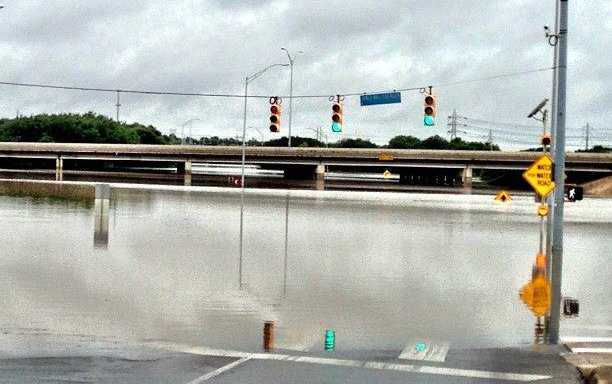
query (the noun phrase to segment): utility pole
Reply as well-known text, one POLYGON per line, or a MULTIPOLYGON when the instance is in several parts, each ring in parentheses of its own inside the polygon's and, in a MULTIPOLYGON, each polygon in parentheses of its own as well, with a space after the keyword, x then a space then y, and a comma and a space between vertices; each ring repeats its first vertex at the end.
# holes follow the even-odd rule
POLYGON ((590 134, 589 129, 589 123, 587 123, 585 129, 586 137, 585 141, 586 140, 585 150, 587 150, 588 152, 589 146, 589 138, 590 134))
POLYGON ((552 287, 549 330, 549 344, 559 344, 562 269, 563 249, 564 190, 565 156, 566 114, 567 47, 568 25, 568 0, 559 0, 558 13, 559 27, 556 38, 559 46, 558 55, 556 121, 556 126, 554 138, 554 179, 556 183, 554 191, 554 204, 551 277, 551 283, 552 287))
POLYGON ((116 107, 116 121, 119 122, 119 114, 121 105, 120 102, 120 90, 117 90, 116 107))
POLYGON ((492 144, 493 138, 492 131, 493 130, 489 129, 488 139, 487 141, 489 145, 489 150, 492 151, 492 144))

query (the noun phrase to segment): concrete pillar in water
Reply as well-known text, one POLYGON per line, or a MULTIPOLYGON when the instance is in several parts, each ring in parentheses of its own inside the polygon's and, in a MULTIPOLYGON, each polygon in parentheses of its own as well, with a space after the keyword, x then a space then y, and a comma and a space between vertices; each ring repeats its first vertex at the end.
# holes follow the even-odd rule
POLYGON ((108 184, 97 184, 95 187, 95 197, 94 208, 95 212, 94 233, 94 246, 97 247, 107 248, 109 240, 108 238, 109 220, 110 187, 108 184))
POLYGON ((316 189, 319 190, 324 190, 325 188, 325 165, 323 164, 318 164, 315 171, 316 189))
POLYGON ((467 189, 471 189, 472 186, 473 170, 472 166, 468 165, 466 165, 466 166, 463 170, 461 175, 463 186, 463 187, 467 189))
POLYGON ((56 171, 55 180, 58 181, 62 181, 63 179, 63 159, 59 155, 56 159, 56 171))
POLYGON ((188 160, 189 161, 185 161, 183 166, 182 169, 184 176, 184 185, 187 186, 191 186, 192 174, 192 162, 188 160))

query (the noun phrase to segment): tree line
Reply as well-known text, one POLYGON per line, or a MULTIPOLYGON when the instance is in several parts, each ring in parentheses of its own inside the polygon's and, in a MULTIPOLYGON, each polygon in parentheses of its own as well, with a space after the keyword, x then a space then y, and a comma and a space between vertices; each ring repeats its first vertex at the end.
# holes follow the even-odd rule
MULTIPOLYGON (((182 140, 173 134, 165 135, 151 125, 147 126, 136 123, 129 124, 116 121, 108 117, 90 112, 83 114, 58 114, 50 115, 44 114, 27 117, 19 117, 12 119, 0 119, 0 142, 41 142, 74 143, 158 144, 162 145, 175 144, 181 144, 182 140)), ((359 138, 355 139, 345 138, 333 143, 325 143, 312 138, 292 136, 292 145, 296 147, 371 148, 410 149, 486 150, 500 151, 499 147, 490 143, 474 142, 468 142, 458 138, 449 141, 437 135, 422 140, 413 136, 400 135, 394 137, 385 145, 380 146, 368 140, 359 138)), ((235 138, 220 138, 215 136, 196 139, 188 137, 188 143, 196 145, 227 145, 231 146, 242 145, 242 140, 235 138)), ((253 139, 247 141, 249 146, 287 147, 288 143, 288 137, 280 138, 263 142, 253 139)), ((610 151, 610 148, 596 147, 597 151, 610 151)))

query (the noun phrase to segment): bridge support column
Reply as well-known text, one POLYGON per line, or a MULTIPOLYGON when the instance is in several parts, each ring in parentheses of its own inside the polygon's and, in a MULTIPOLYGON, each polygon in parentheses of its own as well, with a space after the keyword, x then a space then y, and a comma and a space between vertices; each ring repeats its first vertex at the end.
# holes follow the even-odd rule
POLYGON ((463 187, 467 189, 471 189, 472 185, 473 173, 473 169, 471 165, 466 165, 461 174, 462 184, 463 182, 463 187))
POLYGON ((324 164, 318 164, 315 170, 316 190, 324 190, 325 188, 325 166, 324 164))
POLYGON ((177 165, 177 173, 184 176, 184 185, 187 186, 191 186, 192 172, 192 161, 188 160, 180 164, 179 162, 177 165))
POLYGON ((63 179, 63 160, 60 154, 56 159, 56 171, 55 180, 58 181, 62 181, 63 179))

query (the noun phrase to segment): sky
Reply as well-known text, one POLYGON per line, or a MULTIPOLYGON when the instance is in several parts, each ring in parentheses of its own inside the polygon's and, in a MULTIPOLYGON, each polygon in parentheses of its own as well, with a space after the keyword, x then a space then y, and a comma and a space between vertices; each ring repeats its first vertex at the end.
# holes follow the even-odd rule
MULTIPOLYGON (((423 139, 437 134, 449 140, 449 116, 457 112, 457 136, 467 141, 491 141, 507 151, 538 146, 543 123, 526 117, 543 99, 552 97, 554 49, 545 36, 543 25, 549 25, 554 33, 556 0, 399 0, 293 0, 164 0, 4 0, 0 15, 0 117, 92 112, 125 122, 152 125, 166 135, 240 137, 246 117, 246 138, 269 140, 288 135, 290 119, 292 136, 318 137, 331 142, 346 138, 359 138, 383 145, 396 135, 410 135, 423 139), (401 103, 361 107, 360 95, 401 91, 401 103), (437 101, 435 127, 423 126, 423 91, 431 86, 437 101), (331 132, 331 100, 334 95, 344 95, 344 124, 342 133, 331 132), (282 101, 281 133, 269 132, 269 98, 277 95, 282 101), (248 79, 246 115, 244 94, 248 79), (73 87, 79 90, 40 86, 73 87)), ((589 123, 589 145, 612 146, 612 3, 608 0, 569 0, 566 141, 568 151, 586 148, 586 127, 589 123)))

